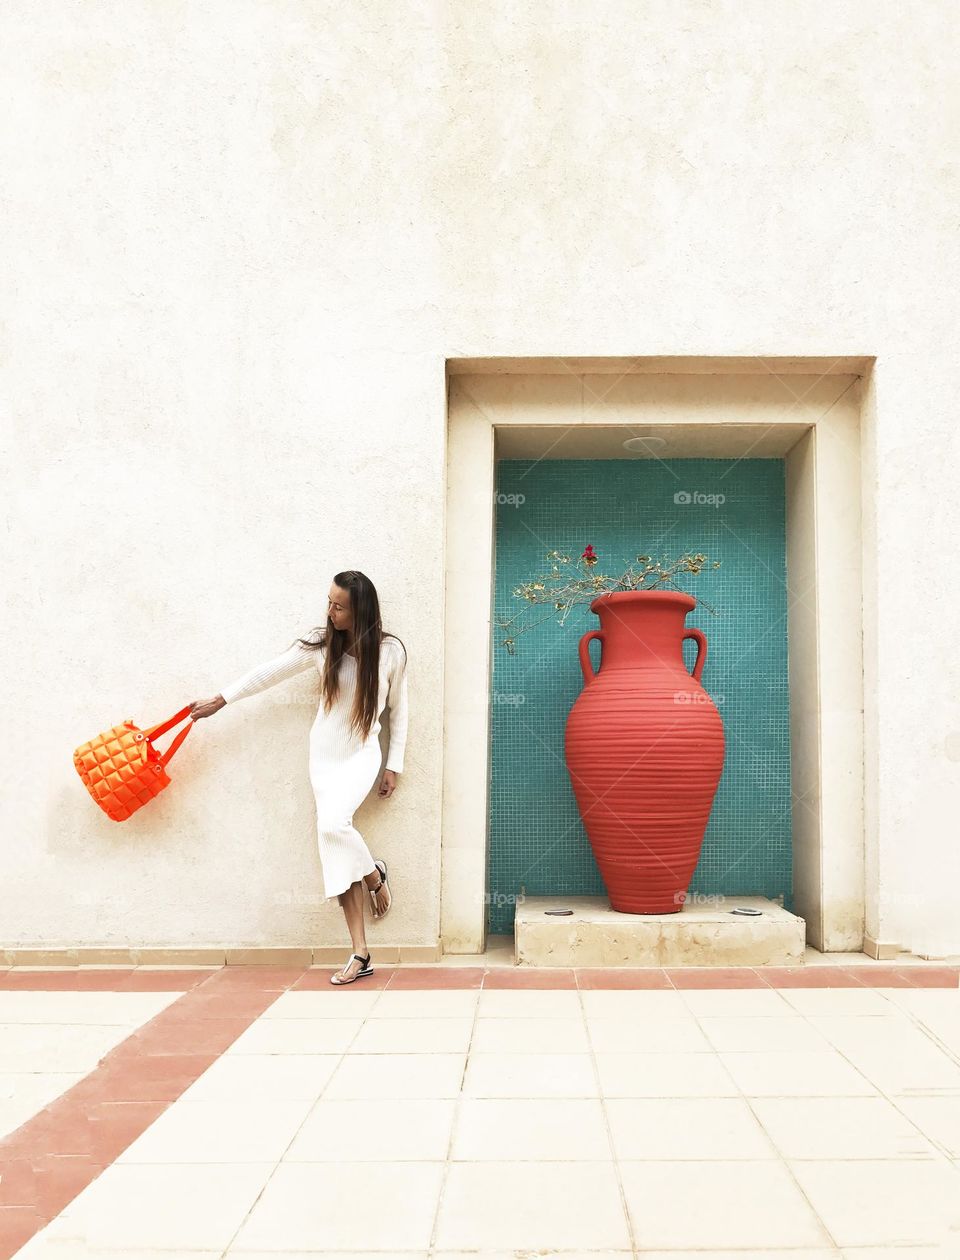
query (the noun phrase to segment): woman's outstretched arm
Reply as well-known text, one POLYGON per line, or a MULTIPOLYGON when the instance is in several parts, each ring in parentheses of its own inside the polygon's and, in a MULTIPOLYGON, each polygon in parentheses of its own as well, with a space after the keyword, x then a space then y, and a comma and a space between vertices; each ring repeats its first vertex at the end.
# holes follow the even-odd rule
POLYGON ((231 703, 258 693, 315 666, 317 659, 317 649, 308 649, 298 642, 286 651, 256 666, 228 684, 220 693, 225 703, 231 703))
POLYGON ((267 689, 280 682, 315 666, 317 662, 317 649, 306 648, 299 641, 284 652, 261 663, 234 680, 212 699, 191 702, 191 716, 194 720, 212 715, 220 710, 227 703, 234 702, 267 689))

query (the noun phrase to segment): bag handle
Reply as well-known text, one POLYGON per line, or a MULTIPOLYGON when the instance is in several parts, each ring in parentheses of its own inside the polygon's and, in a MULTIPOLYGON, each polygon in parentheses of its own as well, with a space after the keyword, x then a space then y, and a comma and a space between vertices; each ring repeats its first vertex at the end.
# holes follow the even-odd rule
MULTIPOLYGON (((154 739, 164 734, 186 717, 190 715, 191 706, 187 705, 169 719, 150 728, 144 732, 147 741, 152 743, 154 739)), ((160 755, 159 760, 160 765, 166 767, 190 732, 194 724, 192 718, 190 723, 181 730, 174 739, 166 752, 160 755)))

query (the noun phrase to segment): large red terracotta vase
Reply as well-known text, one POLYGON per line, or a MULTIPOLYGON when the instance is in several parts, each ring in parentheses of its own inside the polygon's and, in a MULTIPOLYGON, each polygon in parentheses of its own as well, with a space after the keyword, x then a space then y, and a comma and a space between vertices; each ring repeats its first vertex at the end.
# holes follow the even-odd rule
POLYGON ((638 914, 680 912, 698 859, 724 762, 725 744, 721 715, 700 682, 707 651, 706 636, 698 629, 684 627, 685 616, 697 605, 694 597, 681 592, 649 590, 602 594, 590 604, 601 625, 580 638, 579 651, 585 684, 568 716, 565 732, 566 761, 579 811, 613 910, 638 914), (692 675, 683 664, 682 642, 693 637, 699 647, 692 675), (588 646, 595 637, 602 644, 599 670, 594 674, 588 646))

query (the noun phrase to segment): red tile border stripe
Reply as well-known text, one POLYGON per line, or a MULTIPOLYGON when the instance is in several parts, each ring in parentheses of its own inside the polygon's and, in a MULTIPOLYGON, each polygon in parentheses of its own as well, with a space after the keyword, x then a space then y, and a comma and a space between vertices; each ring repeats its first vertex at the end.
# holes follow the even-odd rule
MULTIPOLYGON (((786 988, 797 987, 869 987, 960 988, 960 965, 863 963, 840 966, 825 964, 791 967, 678 967, 544 968, 520 966, 430 966, 375 964, 374 974, 360 982, 361 988, 378 990, 491 988, 594 989, 786 988)), ((300 968, 234 964, 217 968, 171 971, 140 969, 75 968, 42 970, 14 969, 0 972, 0 990, 55 990, 144 992, 185 990, 190 995, 218 976, 216 993, 205 987, 203 1000, 189 1008, 198 1011, 208 1003, 222 1015, 229 993, 246 994, 254 976, 257 990, 278 993, 287 989, 330 989, 329 978, 335 967, 300 968)))
POLYGON ((279 996, 302 976, 302 970, 234 966, 200 972, 142 972, 138 977, 127 971, 22 972, 0 977, 0 989, 115 991, 152 991, 186 989, 183 995, 108 1052, 93 1071, 0 1141, 0 1260, 8 1260, 75 1198, 170 1106, 279 996))

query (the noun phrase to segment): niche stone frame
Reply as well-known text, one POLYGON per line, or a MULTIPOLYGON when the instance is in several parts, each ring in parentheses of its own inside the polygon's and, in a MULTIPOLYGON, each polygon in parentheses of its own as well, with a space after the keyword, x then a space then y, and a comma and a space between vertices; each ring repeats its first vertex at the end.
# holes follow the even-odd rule
POLYGON ((663 437, 651 458, 781 458, 785 461, 788 636, 795 911, 806 920, 807 943, 824 952, 862 950, 883 957, 885 947, 876 940, 878 854, 866 842, 877 783, 865 770, 874 746, 864 722, 864 661, 874 664, 873 622, 863 614, 864 540, 876 537, 861 441, 862 418, 872 416, 872 357, 705 357, 447 359, 447 454, 444 628, 444 743, 441 860, 441 941, 443 953, 478 954, 486 948, 492 639, 496 459, 643 458, 622 448, 631 435, 663 437))

